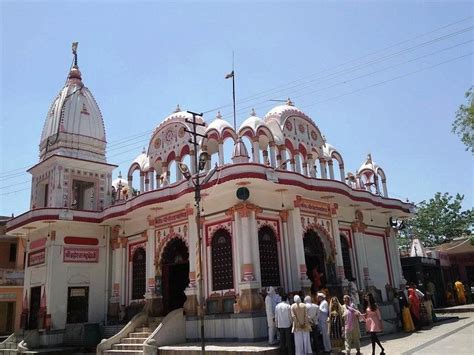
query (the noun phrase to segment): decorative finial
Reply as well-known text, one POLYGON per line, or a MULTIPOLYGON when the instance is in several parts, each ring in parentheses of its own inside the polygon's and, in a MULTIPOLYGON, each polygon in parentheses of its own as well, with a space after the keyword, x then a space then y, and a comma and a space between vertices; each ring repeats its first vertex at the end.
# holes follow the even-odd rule
POLYGON ((290 98, 288 98, 286 104, 286 105, 291 106, 293 106, 293 103, 290 98))
POLYGON ((222 119, 222 116, 220 111, 218 111, 216 117, 218 119, 222 119))
POLYGON ((77 54, 78 42, 73 42, 72 45, 72 52, 74 56, 74 67, 77 67, 77 54))
POLYGON ((174 112, 175 113, 182 111, 181 110, 180 106, 178 103, 174 112))
POLYGON ((256 113, 254 108, 252 108, 251 115, 252 116, 256 116, 256 113))
POLYGON ((146 152, 145 146, 144 148, 143 146, 142 153, 143 154, 147 153, 146 152))
POLYGON ((120 178, 121 180, 122 176, 121 171, 119 171, 118 178, 120 178))
POLYGON ((327 143, 327 139, 326 139, 325 135, 322 135, 322 140, 323 138, 324 143, 327 143))
POLYGON ((372 163, 372 160, 371 153, 368 153, 367 158, 367 162, 372 163))

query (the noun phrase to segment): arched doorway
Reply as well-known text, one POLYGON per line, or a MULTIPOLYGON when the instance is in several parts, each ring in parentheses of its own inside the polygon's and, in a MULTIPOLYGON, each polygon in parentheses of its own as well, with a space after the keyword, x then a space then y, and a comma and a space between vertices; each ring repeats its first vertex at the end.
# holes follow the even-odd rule
POLYGON ((312 284, 311 289, 313 293, 320 289, 325 287, 327 283, 325 261, 326 260, 325 255, 324 247, 320 237, 314 229, 310 229, 305 232, 303 241, 305 257, 305 262, 307 270, 307 275, 312 284))
POLYGON ((146 251, 142 248, 137 248, 133 255, 132 262, 132 299, 134 300, 143 299, 145 294, 146 288, 146 251))
POLYGON ((189 283, 189 251, 184 241, 179 238, 174 238, 165 245, 161 260, 163 296, 163 304, 165 313, 167 313, 183 306, 186 300, 186 296, 184 292, 189 283))
POLYGON ((278 257, 277 240, 273 229, 267 226, 263 226, 258 232, 259 250, 260 265, 261 281, 262 287, 276 286, 280 286, 280 279, 278 257))

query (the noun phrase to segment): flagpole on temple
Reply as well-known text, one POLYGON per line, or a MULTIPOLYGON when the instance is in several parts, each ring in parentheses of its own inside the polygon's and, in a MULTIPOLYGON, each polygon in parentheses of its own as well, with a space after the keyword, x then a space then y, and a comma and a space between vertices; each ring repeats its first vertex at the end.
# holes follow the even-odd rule
POLYGON ((232 72, 226 75, 225 78, 226 79, 232 78, 233 96, 233 125, 235 131, 236 129, 236 108, 235 89, 235 80, 234 61, 234 52, 232 52, 232 72))

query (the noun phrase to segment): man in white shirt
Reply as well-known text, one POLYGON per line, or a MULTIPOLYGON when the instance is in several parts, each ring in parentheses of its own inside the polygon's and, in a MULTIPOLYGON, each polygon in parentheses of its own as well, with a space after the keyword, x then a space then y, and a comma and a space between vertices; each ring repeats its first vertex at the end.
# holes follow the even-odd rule
POLYGON ((318 324, 318 320, 319 306, 313 303, 312 302, 311 296, 307 295, 304 300, 307 308, 308 317, 311 324, 312 329, 310 335, 311 345, 313 352, 318 352, 319 345, 318 342, 319 333, 318 324))
POLYGON ((269 287, 267 290, 267 294, 265 298, 265 305, 267 318, 268 332, 268 341, 269 345, 274 345, 276 342, 275 336, 276 338, 275 315, 275 306, 276 308, 275 299, 276 293, 274 287, 269 287))
POLYGON ((282 302, 278 303, 275 309, 275 323, 280 335, 280 353, 290 355, 294 355, 294 348, 291 331, 292 327, 291 307, 289 304, 287 295, 282 295, 282 302))
POLYGON ((326 300, 326 295, 322 292, 317 292, 317 298, 319 303, 319 307, 318 322, 322 336, 323 340, 324 351, 330 354, 331 350, 331 345, 328 327, 329 306, 326 300))

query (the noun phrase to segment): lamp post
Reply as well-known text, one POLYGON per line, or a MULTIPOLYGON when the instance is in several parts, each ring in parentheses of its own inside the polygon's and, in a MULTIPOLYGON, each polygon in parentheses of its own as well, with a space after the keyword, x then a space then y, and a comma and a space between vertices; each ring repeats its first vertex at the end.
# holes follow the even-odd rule
MULTIPOLYGON (((201 152, 198 158, 197 151, 199 146, 198 137, 206 138, 206 136, 197 132, 197 126, 205 126, 205 124, 196 121, 196 117, 202 117, 202 115, 194 112, 188 111, 194 118, 191 120, 186 119, 186 122, 192 124, 192 130, 185 129, 185 131, 191 134, 190 143, 194 145, 195 154, 194 155, 196 170, 195 175, 195 179, 192 179, 192 174, 187 165, 183 163, 179 163, 178 168, 185 178, 193 183, 194 187, 194 195, 196 211, 197 236, 198 238, 198 261, 199 267, 198 298, 199 302, 198 307, 198 311, 200 320, 201 350, 201 354, 205 354, 204 320, 204 306, 203 283, 202 258, 202 241, 200 204, 201 200, 201 190, 200 171, 204 170, 206 164, 208 160, 208 153, 205 151, 201 152)), ((202 182, 203 184, 207 183, 214 174, 217 168, 213 168, 207 175, 202 182)))

